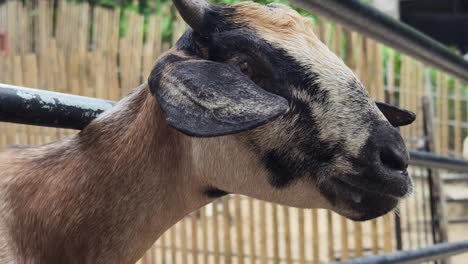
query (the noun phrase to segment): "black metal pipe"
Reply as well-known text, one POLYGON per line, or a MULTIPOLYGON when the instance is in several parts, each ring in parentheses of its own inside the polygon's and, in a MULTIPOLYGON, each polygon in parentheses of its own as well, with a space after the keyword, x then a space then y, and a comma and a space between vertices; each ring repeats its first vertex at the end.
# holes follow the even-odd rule
POLYGON ((0 83, 0 122, 7 122, 71 129, 82 129, 98 115, 104 111, 111 108, 115 103, 99 99, 60 93, 42 90, 32 89, 22 87, 3 84, 0 83))
POLYGON ((319 13, 339 22, 348 27, 366 35, 427 63, 435 66, 468 82, 468 62, 461 57, 452 52, 442 44, 438 42, 417 30, 388 16, 376 9, 357 0, 290 0, 304 9, 313 12, 319 13))
POLYGON ((410 165, 425 167, 437 169, 445 169, 453 171, 464 172, 468 172, 468 160, 458 159, 452 158, 447 156, 443 156, 427 152, 422 152, 410 151, 410 165))
POLYGON ((468 241, 461 241, 463 242, 443 243, 439 244, 420 249, 414 250, 400 251, 395 253, 356 259, 351 260, 347 261, 339 262, 339 264, 411 264, 422 263, 428 261, 440 259, 463 253, 468 252, 468 241))
POLYGON ((448 220, 448 224, 467 224, 468 222, 468 218, 461 218, 459 219, 454 219, 448 220))

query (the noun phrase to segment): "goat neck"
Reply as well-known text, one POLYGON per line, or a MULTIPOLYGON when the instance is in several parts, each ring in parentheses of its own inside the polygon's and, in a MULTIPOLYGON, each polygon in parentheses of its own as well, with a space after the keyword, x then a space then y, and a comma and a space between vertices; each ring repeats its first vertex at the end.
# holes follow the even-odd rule
POLYGON ((193 176, 191 152, 193 141, 167 126, 157 104, 146 85, 142 85, 113 109, 99 117, 77 135, 56 143, 27 149, 15 148, 0 155, 0 196, 4 202, 0 207, 0 264, 14 259, 21 263, 134 263, 163 232, 186 215, 213 200, 201 191, 201 183, 193 176))

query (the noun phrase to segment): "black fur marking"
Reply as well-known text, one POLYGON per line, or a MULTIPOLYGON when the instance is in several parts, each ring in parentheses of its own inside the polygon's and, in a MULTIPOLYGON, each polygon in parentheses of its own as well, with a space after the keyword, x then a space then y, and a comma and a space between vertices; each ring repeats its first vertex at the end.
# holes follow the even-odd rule
POLYGON ((170 54, 159 60, 152 72, 149 81, 151 92, 155 95, 169 125, 190 136, 207 137, 226 135, 252 129, 269 122, 286 113, 289 108, 286 99, 262 89, 244 75, 234 66, 219 62, 202 59, 197 56, 181 57, 174 54, 170 54), (178 85, 172 85, 173 81, 178 85))
POLYGON ((408 175, 382 166, 379 155, 380 150, 385 147, 391 146, 399 150, 402 154, 406 152, 403 141, 397 130, 389 125, 388 123, 374 120, 370 127, 372 127, 369 138, 361 149, 360 156, 350 160, 353 165, 352 174, 346 175, 333 175, 319 185, 319 189, 323 196, 334 206, 350 209, 358 214, 352 217, 353 220, 366 220, 377 217, 391 210, 396 206, 398 201, 395 197, 402 197, 410 191, 411 187, 411 181, 408 175), (358 193, 361 195, 361 200, 358 204, 352 197, 358 193), (385 137, 381 136, 385 133, 385 137))
POLYGON ((247 61, 253 70, 252 79, 256 84, 265 90, 289 100, 290 110, 282 119, 298 118, 297 122, 290 128, 298 140, 294 145, 281 147, 281 149, 262 154, 262 150, 255 146, 254 142, 250 142, 253 151, 259 152, 266 167, 271 173, 270 181, 272 185, 279 188, 287 186, 295 180, 318 170, 326 162, 330 161, 341 148, 340 143, 331 144, 327 142, 321 142, 318 138, 320 128, 311 111, 310 103, 318 104, 322 107, 326 107, 329 102, 329 96, 326 90, 320 88, 317 74, 312 71, 304 69, 296 59, 289 55, 287 51, 271 44, 259 37, 255 31, 247 25, 235 24, 230 17, 236 16, 234 8, 215 5, 205 16, 205 27, 202 34, 189 29, 177 43, 177 49, 186 50, 204 59, 224 63, 231 63, 234 59, 234 67, 236 62, 247 61), (309 94, 314 102, 305 102, 300 99, 293 97, 291 93, 292 89, 298 89, 309 94), (293 150, 302 152, 306 160, 296 160, 289 154, 293 150), (201 49, 206 50, 206 53, 201 53, 201 49))
POLYGON ((357 221, 365 221, 377 217, 386 213, 391 210, 397 205, 398 201, 396 198, 389 196, 385 196, 377 192, 366 192, 358 188, 349 185, 335 178, 320 186, 321 193, 327 198, 331 205, 340 208, 346 208, 355 212, 355 215, 348 215, 347 217, 357 221), (353 193, 359 193, 361 196, 361 202, 357 203, 353 200, 353 193))
POLYGON ((210 198, 219 198, 229 194, 228 192, 221 190, 217 188, 212 187, 208 187, 205 191, 204 189, 204 194, 210 198))
POLYGON ((300 141, 298 146, 287 146, 282 151, 276 150, 264 154, 262 159, 266 167, 271 173, 270 183, 277 188, 284 188, 302 176, 307 175, 321 166, 321 162, 329 162, 341 147, 339 144, 331 145, 318 139, 319 131, 318 125, 311 112, 310 103, 316 103, 326 108, 329 98, 328 92, 319 86, 317 74, 309 70, 305 70, 286 50, 272 45, 259 37, 257 33, 246 25, 227 23, 230 27, 224 26, 224 30, 219 30, 211 34, 203 40, 209 51, 208 59, 221 62, 229 61, 233 57, 247 61, 253 70, 252 80, 259 86, 268 91, 286 98, 290 104, 290 111, 282 119, 299 118, 294 127, 300 141), (291 95, 292 89, 298 89, 309 94, 313 100, 312 102, 305 102, 291 95), (294 160, 289 154, 293 148, 302 152, 308 160, 294 160))
POLYGON ((285 157, 282 153, 273 150, 266 153, 263 158, 263 162, 272 175, 270 179, 270 184, 277 188, 282 188, 288 186, 294 179, 296 174, 292 174, 295 170, 295 163, 289 160, 285 159, 285 157))
POLYGON ((213 33, 231 30, 238 26, 230 20, 235 14, 235 8, 230 6, 224 5, 219 5, 213 4, 205 15, 203 23, 203 27, 202 32, 204 36, 208 36, 213 33))
POLYGON ((353 166, 353 171, 359 172, 359 178, 353 177, 359 184, 373 190, 378 190, 383 193, 390 194, 394 196, 403 196, 409 191, 410 181, 409 177, 402 176, 396 171, 400 170, 403 171, 408 163, 408 156, 403 139, 397 129, 384 122, 374 122, 369 137, 360 152, 360 157, 352 162, 353 166), (400 162, 403 163, 402 168, 388 168, 381 159, 381 153, 390 148, 401 155, 400 162))

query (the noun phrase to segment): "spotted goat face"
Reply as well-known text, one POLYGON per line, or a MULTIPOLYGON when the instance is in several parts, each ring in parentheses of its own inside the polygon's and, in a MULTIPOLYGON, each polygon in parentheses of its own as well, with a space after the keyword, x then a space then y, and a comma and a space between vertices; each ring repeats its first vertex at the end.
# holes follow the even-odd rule
POLYGON ((150 89, 157 99, 169 124, 189 136, 208 137, 238 134, 239 143, 243 144, 258 157, 265 171, 271 188, 285 190, 301 182, 308 182, 327 200, 330 209, 355 220, 364 220, 382 215, 395 207, 400 199, 410 192, 412 184, 407 172, 408 156, 404 143, 396 127, 409 124, 415 120, 415 114, 383 103, 374 102, 350 69, 315 36, 307 19, 288 7, 278 4, 262 5, 251 2, 228 6, 213 5, 201 0, 173 0, 182 16, 191 27, 179 40, 175 48, 159 59, 149 79, 150 89))

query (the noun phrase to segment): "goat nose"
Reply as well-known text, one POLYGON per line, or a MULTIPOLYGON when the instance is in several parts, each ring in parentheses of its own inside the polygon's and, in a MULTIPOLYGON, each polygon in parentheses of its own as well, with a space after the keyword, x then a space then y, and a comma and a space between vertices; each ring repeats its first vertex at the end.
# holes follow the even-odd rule
POLYGON ((404 171, 407 169, 408 165, 408 154, 405 149, 398 146, 399 145, 395 145, 391 144, 393 145, 389 145, 383 146, 383 147, 380 151, 380 160, 383 165, 388 168, 393 170, 404 171))

